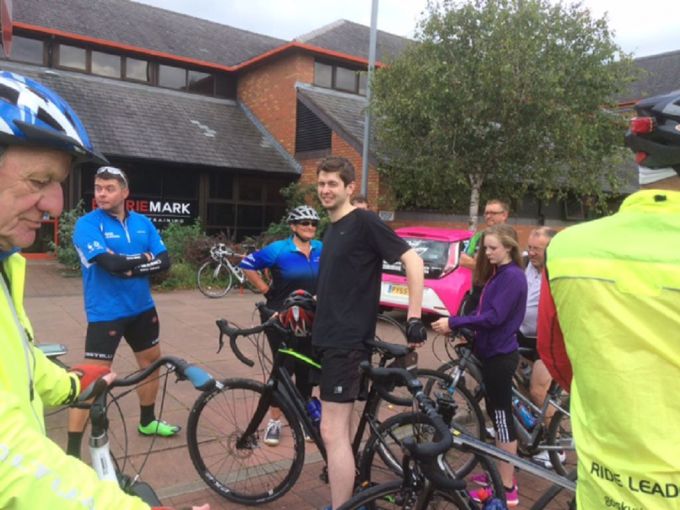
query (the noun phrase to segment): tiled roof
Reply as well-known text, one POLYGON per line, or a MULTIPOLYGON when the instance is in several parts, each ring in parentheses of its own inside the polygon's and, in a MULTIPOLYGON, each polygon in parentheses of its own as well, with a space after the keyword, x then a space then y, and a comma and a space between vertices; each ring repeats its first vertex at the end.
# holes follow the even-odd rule
MULTIPOLYGON (((339 20, 295 39, 298 41, 334 51, 348 54, 368 59, 368 54, 370 38, 370 27, 345 20, 339 20)), ((381 62, 387 62, 394 57, 398 56, 413 40, 378 30, 377 36, 376 59, 381 62)))
POLYGON ((282 40, 128 0, 18 0, 13 3, 13 16, 16 21, 90 37, 107 40, 174 55, 230 66, 238 64, 283 44, 282 40))
POLYGON ((249 120, 244 110, 235 101, 218 99, 63 71, 3 62, 0 68, 31 77, 54 89, 74 108, 85 125, 97 150, 107 155, 229 168, 293 174, 301 172, 280 146, 266 133, 249 120))
POLYGON ((337 133, 358 152, 362 153, 365 119, 365 110, 367 106, 367 102, 364 96, 340 92, 335 90, 321 88, 305 84, 297 83, 297 98, 313 112, 330 128, 337 133))
POLYGON ((620 98, 620 102, 626 102, 661 94, 680 89, 680 51, 674 51, 635 59, 635 63, 642 71, 640 78, 630 86, 629 91, 620 98))

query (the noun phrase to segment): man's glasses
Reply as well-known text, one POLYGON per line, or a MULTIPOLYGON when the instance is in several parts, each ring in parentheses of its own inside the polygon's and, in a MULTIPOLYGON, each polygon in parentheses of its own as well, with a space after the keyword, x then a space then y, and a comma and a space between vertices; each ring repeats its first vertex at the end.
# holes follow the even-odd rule
POLYGON ((126 186, 128 185, 127 177, 123 171, 117 168, 108 166, 104 166, 99 168, 96 173, 97 177, 101 174, 105 174, 114 175, 120 177, 126 186))
POLYGON ((486 210, 485 212, 484 210, 484 215, 499 215, 504 213, 506 211, 494 211, 486 210))
POLYGON ((302 221, 295 222, 296 226, 297 225, 308 227, 310 226, 315 227, 319 226, 318 225, 318 221, 313 221, 306 220, 302 221))

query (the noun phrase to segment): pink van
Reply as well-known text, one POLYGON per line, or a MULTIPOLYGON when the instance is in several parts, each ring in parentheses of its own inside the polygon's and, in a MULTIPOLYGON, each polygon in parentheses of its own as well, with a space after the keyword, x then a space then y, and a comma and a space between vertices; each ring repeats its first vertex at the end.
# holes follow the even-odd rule
MULTIPOLYGON (((423 258, 425 276, 422 309, 424 314, 435 314, 441 316, 448 316, 456 313, 465 294, 471 287, 471 270, 459 267, 459 256, 474 233, 470 231, 416 226, 396 229, 395 232, 401 237, 423 258), (444 275, 443 270, 446 265, 454 265, 454 270, 444 275)), ((408 304, 408 292, 405 275, 401 263, 391 264, 383 262, 383 270, 380 303, 382 309, 406 309, 408 304)))

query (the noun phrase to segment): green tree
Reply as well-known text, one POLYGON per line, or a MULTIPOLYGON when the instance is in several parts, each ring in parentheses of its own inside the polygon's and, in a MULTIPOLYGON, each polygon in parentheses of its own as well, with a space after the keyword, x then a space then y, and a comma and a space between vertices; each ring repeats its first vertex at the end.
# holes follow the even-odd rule
POLYGON ((476 223, 481 192, 491 190, 498 195, 517 199, 530 188, 541 198, 570 192, 593 197, 595 202, 603 200, 603 185, 615 190, 618 184, 616 169, 622 159, 622 136, 625 120, 614 112, 616 97, 634 77, 632 61, 614 42, 605 18, 595 20, 587 9, 578 4, 569 6, 544 0, 476 0, 464 2, 445 1, 428 5, 428 13, 419 26, 417 40, 397 59, 375 73, 372 107, 375 114, 380 152, 386 156, 380 170, 394 190, 399 206, 461 211, 467 202, 472 226, 476 223))

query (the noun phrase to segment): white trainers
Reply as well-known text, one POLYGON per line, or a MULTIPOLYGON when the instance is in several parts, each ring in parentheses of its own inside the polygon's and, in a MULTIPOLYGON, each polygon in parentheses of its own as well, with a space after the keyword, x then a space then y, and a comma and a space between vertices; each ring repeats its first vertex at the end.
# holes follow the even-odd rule
MULTIPOLYGON (((537 454, 532 457, 532 461, 548 469, 552 469, 553 467, 548 451, 544 450, 537 454)), ((563 451, 559 451, 558 455, 560 462, 563 463, 566 461, 566 455, 563 451)))
POLYGON ((281 428, 281 424, 279 420, 270 420, 266 428, 263 441, 266 444, 270 446, 277 446, 280 441, 281 428))

